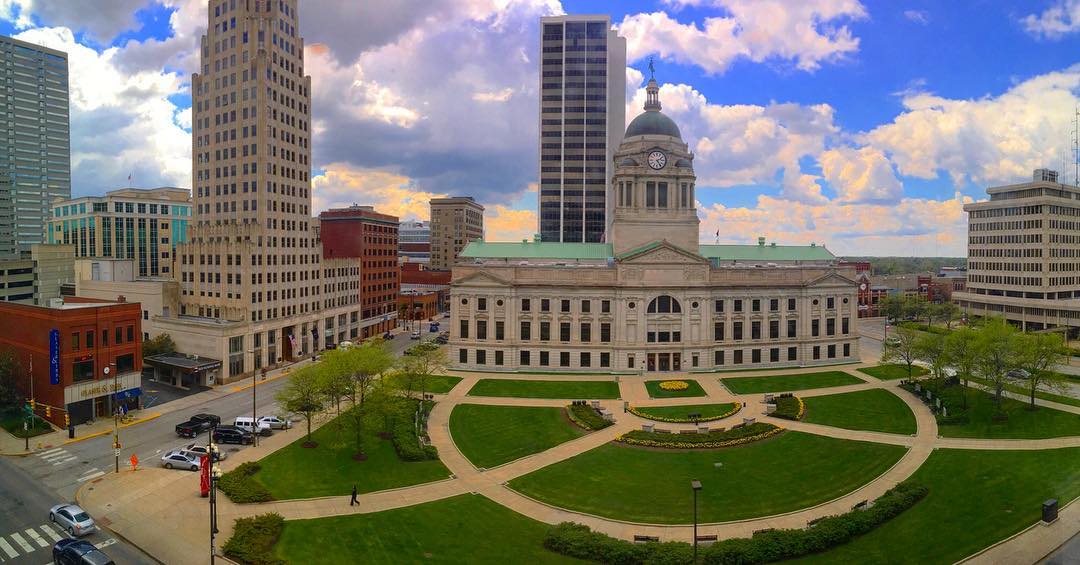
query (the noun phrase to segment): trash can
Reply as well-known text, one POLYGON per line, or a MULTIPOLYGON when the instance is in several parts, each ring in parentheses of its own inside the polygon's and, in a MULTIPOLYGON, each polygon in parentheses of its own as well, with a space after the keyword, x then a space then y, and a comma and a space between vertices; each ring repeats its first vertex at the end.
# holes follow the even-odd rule
POLYGON ((74 439, 75 437, 75 428, 73 424, 69 424, 68 429, 69 439, 74 439))
POLYGON ((1058 517, 1058 499, 1049 499, 1043 503, 1042 510, 1042 521, 1045 523, 1053 523, 1058 517))

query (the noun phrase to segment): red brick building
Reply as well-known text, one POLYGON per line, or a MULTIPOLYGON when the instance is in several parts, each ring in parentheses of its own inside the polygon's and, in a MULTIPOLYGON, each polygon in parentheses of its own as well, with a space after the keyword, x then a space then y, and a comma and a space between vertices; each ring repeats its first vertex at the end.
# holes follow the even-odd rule
POLYGON ((400 289, 400 269, 398 263, 398 217, 377 212, 370 206, 354 206, 346 208, 332 209, 320 213, 320 229, 324 258, 357 258, 360 262, 360 296, 362 307, 361 338, 379 335, 397 326, 397 300, 400 289))
POLYGON ((425 322, 429 320, 434 320, 438 314, 439 310, 439 298, 438 293, 434 292, 403 293, 398 299, 399 316, 405 320, 425 322))
POLYGON ((451 271, 442 271, 430 270, 424 265, 406 262, 402 265, 401 276, 401 288, 403 296, 415 292, 425 293, 432 292, 436 294, 436 312, 449 311, 449 296, 451 275, 451 271))
POLYGON ((142 349, 141 308, 138 303, 108 302, 82 298, 67 297, 61 305, 47 307, 0 302, 0 351, 11 354, 19 365, 17 383, 24 397, 31 398, 31 387, 36 406, 36 414, 61 427, 65 424, 65 415, 69 415, 72 424, 82 423, 92 418, 109 417, 119 406, 136 407, 141 390, 142 349), (55 362, 56 379, 51 378, 55 362), (57 348, 53 357, 53 343, 57 348))

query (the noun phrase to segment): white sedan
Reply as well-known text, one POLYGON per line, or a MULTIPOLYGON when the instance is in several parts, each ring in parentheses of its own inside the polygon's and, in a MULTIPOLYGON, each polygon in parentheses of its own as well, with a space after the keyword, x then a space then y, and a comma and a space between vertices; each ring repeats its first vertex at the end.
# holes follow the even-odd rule
POLYGON ((258 418, 257 422, 261 425, 259 426, 265 425, 272 429, 288 429, 292 427, 292 423, 290 420, 276 416, 263 416, 258 418))
POLYGON ((72 504, 61 504, 50 508, 49 517, 50 522, 59 525, 73 537, 85 535, 97 529, 93 519, 79 506, 72 504))

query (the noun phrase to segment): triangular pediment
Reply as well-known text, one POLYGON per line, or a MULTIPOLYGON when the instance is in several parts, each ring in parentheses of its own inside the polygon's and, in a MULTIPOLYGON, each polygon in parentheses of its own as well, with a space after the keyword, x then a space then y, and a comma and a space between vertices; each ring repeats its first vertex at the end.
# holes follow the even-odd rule
POLYGON ((684 249, 665 240, 658 240, 627 251, 618 255, 617 259, 619 263, 640 264, 708 264, 708 260, 698 253, 684 249))
POLYGON ((839 274, 834 271, 816 278, 807 284, 808 287, 823 286, 854 286, 858 283, 852 279, 839 274))
POLYGON ((486 271, 476 271, 453 280, 452 284, 457 285, 468 284, 469 286, 490 287, 505 287, 512 286, 510 282, 500 277, 494 275, 486 271))

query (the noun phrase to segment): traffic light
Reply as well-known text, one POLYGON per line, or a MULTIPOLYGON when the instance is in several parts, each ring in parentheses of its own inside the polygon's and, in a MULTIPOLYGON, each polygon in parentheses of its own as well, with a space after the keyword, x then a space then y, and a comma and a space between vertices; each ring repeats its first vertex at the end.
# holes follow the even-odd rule
POLYGON ((33 412, 36 408, 36 403, 34 399, 32 398, 29 400, 31 412, 32 410, 33 412))
POLYGON ((64 424, 65 428, 70 426, 70 419, 68 414, 65 414, 64 417, 64 424))
POLYGON ((45 408, 45 415, 47 418, 51 417, 51 406, 46 405, 45 408))

